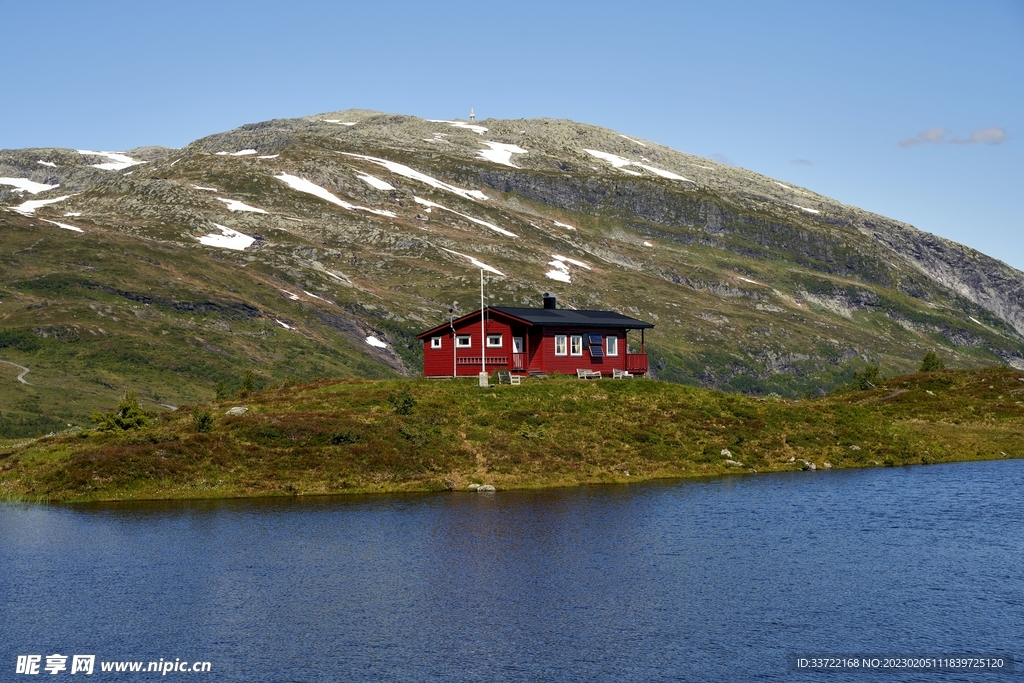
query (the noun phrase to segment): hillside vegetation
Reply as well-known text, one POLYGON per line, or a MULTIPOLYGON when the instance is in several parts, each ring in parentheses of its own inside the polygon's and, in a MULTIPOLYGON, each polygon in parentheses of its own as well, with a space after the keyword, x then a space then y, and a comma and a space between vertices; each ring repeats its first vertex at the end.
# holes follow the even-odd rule
POLYGON ((939 371, 894 377, 864 391, 854 388, 822 399, 793 401, 774 397, 761 398, 648 380, 584 382, 573 378, 525 379, 522 385, 479 389, 468 380, 338 380, 277 387, 239 399, 185 407, 150 418, 149 426, 132 430, 82 431, 0 446, 0 496, 8 499, 66 501, 316 494, 397 491, 464 490, 471 484, 492 484, 499 489, 777 471, 919 464, 1024 456, 1024 374, 1003 367, 971 371, 939 371), (247 407, 243 415, 226 414, 232 407, 247 407))
POLYGON ((182 149, 146 148, 127 152, 128 160, 64 149, 0 150, 0 366, 0 438, 22 438, 76 426, 88 428, 93 411, 108 408, 130 387, 146 410, 159 411, 232 393, 249 370, 257 387, 326 378, 378 379, 419 376, 422 350, 414 335, 448 319, 449 308, 468 313, 479 305, 477 259, 505 275, 489 277, 486 296, 492 305, 540 306, 543 291, 553 291, 563 306, 612 310, 656 324, 646 337, 653 377, 690 386, 792 398, 824 394, 872 364, 891 374, 914 371, 926 351, 936 351, 953 367, 975 368, 999 364, 1024 369, 1024 275, 983 254, 796 186, 597 127, 563 120, 426 121, 415 117, 354 110, 256 123, 198 140, 182 149))

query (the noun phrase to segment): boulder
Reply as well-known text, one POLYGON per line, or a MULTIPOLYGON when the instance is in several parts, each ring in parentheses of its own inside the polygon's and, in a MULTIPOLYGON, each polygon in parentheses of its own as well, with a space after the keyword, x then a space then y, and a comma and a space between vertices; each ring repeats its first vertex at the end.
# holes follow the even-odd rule
POLYGON ((494 492, 497 490, 493 485, 485 484, 476 488, 477 492, 494 492))
POLYGON ((247 407, 236 406, 229 409, 226 413, 227 415, 238 416, 242 415, 246 413, 248 409, 247 407))

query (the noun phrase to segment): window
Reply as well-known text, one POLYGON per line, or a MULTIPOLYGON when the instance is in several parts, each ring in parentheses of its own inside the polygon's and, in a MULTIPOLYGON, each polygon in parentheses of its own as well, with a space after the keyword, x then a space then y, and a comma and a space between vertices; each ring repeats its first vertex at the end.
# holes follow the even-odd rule
POLYGON ((583 352, 583 339, 582 335, 572 335, 570 338, 571 348, 570 355, 577 356, 582 356, 583 352))
POLYGON ((617 346, 618 338, 615 336, 610 335, 606 337, 606 351, 608 356, 618 356, 617 346))
POLYGON ((502 334, 497 334, 495 335, 487 335, 486 340, 486 346, 489 348, 498 348, 502 347, 502 334))
POLYGON ((566 335, 555 335, 555 356, 563 356, 567 355, 567 350, 566 345, 567 339, 566 335))
POLYGON ((442 348, 442 337, 431 337, 431 349, 438 349, 442 348))
POLYGON ((472 344, 472 339, 470 335, 458 335, 456 338, 456 348, 470 348, 472 344))

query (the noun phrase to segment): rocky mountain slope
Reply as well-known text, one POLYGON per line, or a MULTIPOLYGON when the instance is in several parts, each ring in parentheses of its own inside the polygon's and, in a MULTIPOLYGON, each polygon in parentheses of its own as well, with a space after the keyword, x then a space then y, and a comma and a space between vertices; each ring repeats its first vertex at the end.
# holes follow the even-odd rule
POLYGON ((539 306, 542 291, 556 292, 562 305, 616 310, 657 324, 646 340, 655 377, 758 394, 795 395, 828 390, 867 364, 880 364, 884 374, 915 369, 926 350, 935 350, 955 367, 1006 363, 1024 369, 1024 274, 971 249, 785 183, 601 128, 562 120, 428 121, 412 117, 355 110, 249 125, 199 140, 182 149, 144 148, 122 153, 52 149, 0 151, 0 360, 31 369, 18 383, 16 365, 0 365, 0 438, 85 423, 93 408, 110 406, 129 385, 153 409, 235 392, 251 369, 257 386, 319 376, 373 377, 418 374, 421 351, 413 335, 448 318, 449 307, 472 311, 479 303, 479 266, 488 267, 488 298, 494 305, 539 306))

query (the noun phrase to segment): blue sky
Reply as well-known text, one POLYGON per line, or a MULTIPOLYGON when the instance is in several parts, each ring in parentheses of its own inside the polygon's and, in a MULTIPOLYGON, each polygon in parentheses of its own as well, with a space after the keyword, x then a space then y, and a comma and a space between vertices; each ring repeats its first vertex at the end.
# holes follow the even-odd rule
POLYGON ((1024 0, 857 2, 556 2, 261 2, 22 2, 0 0, 4 29, 0 60, 6 67, 0 121, 0 148, 48 146, 116 150, 151 144, 175 146, 249 122, 361 107, 433 118, 465 117, 472 105, 480 118, 562 117, 608 127, 800 185, 971 246, 1024 270, 1024 0))

